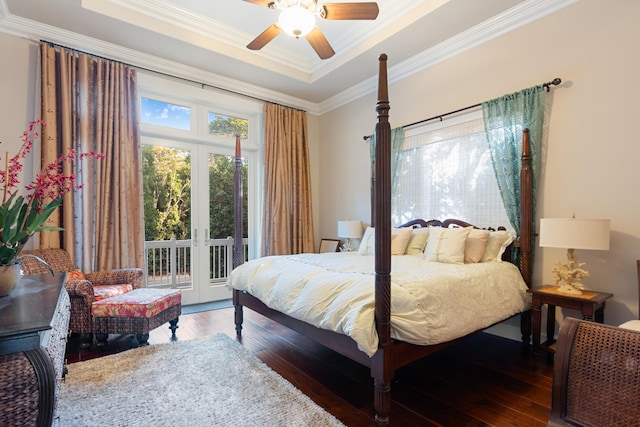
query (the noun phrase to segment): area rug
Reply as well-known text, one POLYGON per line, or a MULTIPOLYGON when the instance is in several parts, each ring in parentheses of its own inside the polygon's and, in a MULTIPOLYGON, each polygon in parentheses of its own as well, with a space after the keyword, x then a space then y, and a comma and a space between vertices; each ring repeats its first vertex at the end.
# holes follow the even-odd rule
POLYGON ((114 427, 155 426, 179 427, 228 426, 344 426, 341 422, 323 409, 233 339, 223 333, 209 339, 187 341, 147 346, 83 362, 69 364, 67 377, 61 387, 58 411, 61 426, 93 427, 104 426, 114 427))

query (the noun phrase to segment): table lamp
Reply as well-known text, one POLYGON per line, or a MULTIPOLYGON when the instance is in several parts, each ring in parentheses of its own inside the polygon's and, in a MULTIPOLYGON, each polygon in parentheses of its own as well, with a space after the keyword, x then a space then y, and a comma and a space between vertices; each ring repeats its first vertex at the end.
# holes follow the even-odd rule
POLYGON ((338 237, 342 239, 342 238, 347 239, 347 242, 342 246, 341 250, 345 252, 349 252, 355 250, 351 243, 351 239, 357 239, 362 237, 363 233, 362 221, 355 221, 349 220, 347 221, 338 221, 338 237))
POLYGON ((610 220, 596 219, 577 219, 574 214, 574 218, 546 218, 540 220, 539 247, 546 247, 567 248, 567 263, 556 262, 552 270, 556 284, 564 282, 556 291, 563 293, 577 295, 581 294, 584 287, 580 282, 582 278, 589 276, 589 272, 584 269, 585 263, 577 262, 578 258, 575 254, 575 249, 596 250, 609 250, 610 234, 610 220))

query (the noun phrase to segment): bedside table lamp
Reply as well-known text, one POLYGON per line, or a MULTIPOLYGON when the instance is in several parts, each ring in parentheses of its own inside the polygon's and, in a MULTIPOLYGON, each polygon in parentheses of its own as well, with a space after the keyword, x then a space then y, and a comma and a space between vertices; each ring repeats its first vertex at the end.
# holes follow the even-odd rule
POLYGON ((546 247, 567 248, 567 263, 556 262, 552 270, 557 285, 564 281, 562 285, 558 288, 558 292, 577 295, 581 294, 584 287, 580 282, 582 278, 590 276, 584 268, 585 263, 578 263, 574 250, 578 249, 595 250, 609 250, 610 232, 610 220, 585 219, 574 218, 546 218, 540 220, 539 247, 546 247))
POLYGON ((363 234, 363 229, 361 221, 355 221, 350 220, 346 221, 338 221, 338 237, 341 238, 347 239, 347 242, 342 246, 341 250, 345 252, 350 252, 356 249, 351 246, 351 239, 361 238, 363 234))

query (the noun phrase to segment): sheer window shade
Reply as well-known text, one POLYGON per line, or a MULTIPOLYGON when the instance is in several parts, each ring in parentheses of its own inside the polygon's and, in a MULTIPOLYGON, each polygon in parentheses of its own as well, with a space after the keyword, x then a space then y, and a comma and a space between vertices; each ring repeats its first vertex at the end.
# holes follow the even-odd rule
POLYGON ((458 218, 481 227, 495 227, 501 225, 512 231, 498 188, 486 140, 484 126, 481 112, 477 111, 438 123, 424 125, 407 131, 399 161, 396 191, 393 196, 392 217, 394 224, 398 225, 414 218, 434 219, 458 218))

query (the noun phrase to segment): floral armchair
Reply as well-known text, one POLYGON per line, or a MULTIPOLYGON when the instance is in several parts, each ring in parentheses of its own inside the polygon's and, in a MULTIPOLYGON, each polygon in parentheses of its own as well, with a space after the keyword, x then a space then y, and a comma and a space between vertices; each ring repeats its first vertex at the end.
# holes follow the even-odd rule
MULTIPOLYGON (((67 278, 65 282, 65 286, 71 301, 71 314, 69 324, 69 333, 80 333, 81 348, 89 348, 92 344, 93 338, 91 308, 94 301, 125 293, 133 289, 144 287, 144 274, 142 269, 136 268, 119 269, 89 273, 84 273, 76 269, 67 251, 63 249, 22 250, 22 254, 30 254, 40 258, 47 262, 54 272, 67 272, 67 278)), ((23 274, 27 275, 42 274, 50 274, 49 268, 33 257, 24 257, 22 261, 23 274)))

